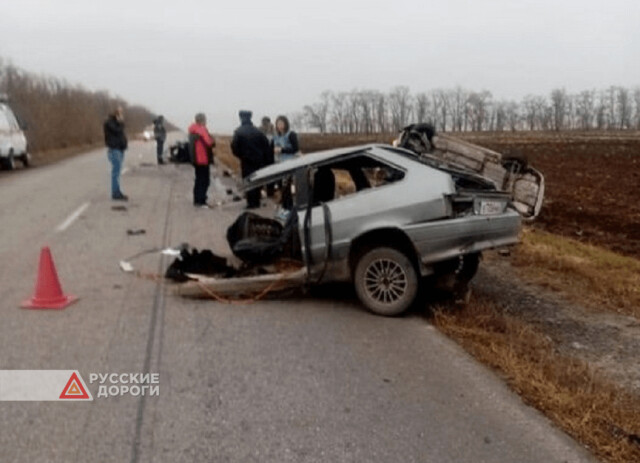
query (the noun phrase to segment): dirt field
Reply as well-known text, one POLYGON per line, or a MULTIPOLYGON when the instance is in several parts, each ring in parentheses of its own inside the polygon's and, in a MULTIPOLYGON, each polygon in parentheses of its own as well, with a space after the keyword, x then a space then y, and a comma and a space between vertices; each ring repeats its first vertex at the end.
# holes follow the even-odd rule
POLYGON ((522 154, 537 168, 544 173, 547 184, 544 208, 535 225, 549 231, 606 247, 617 252, 640 258, 640 132, 623 133, 577 133, 561 134, 553 133, 531 134, 469 134, 465 139, 504 153, 522 154))

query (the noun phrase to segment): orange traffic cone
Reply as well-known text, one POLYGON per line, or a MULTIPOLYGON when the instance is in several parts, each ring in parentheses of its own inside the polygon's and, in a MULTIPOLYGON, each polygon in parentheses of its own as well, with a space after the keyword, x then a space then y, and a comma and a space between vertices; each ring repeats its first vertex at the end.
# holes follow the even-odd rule
POLYGON ((37 278, 34 295, 29 300, 25 301, 21 304, 21 308, 40 309, 63 309, 77 300, 77 297, 69 295, 64 295, 61 287, 49 247, 43 247, 41 251, 37 278))

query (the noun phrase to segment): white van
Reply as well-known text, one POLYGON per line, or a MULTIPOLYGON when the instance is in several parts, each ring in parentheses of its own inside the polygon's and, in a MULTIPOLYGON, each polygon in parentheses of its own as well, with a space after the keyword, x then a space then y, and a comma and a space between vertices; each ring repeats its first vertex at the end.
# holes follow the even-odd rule
POLYGON ((28 167, 30 162, 30 156, 27 150, 27 141, 23 131, 16 119, 11 109, 6 102, 6 100, 0 96, 0 166, 5 169, 12 170, 15 166, 15 160, 17 159, 21 161, 25 167, 28 167))

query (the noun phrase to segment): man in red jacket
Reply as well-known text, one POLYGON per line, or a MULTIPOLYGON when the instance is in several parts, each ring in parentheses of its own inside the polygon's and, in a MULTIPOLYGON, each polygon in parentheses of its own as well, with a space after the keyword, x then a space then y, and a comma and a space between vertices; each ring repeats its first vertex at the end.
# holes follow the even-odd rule
POLYGON ((209 208, 207 201, 207 193, 210 183, 210 166, 213 162, 213 148, 215 145, 215 140, 206 127, 206 117, 202 112, 195 115, 195 122, 188 128, 189 138, 189 150, 192 163, 195 169, 195 180, 193 192, 194 198, 194 206, 202 208, 209 208))

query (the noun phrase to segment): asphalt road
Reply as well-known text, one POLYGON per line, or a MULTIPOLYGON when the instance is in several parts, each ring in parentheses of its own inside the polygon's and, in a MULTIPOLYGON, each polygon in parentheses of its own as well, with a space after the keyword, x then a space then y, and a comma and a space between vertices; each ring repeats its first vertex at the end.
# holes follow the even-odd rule
MULTIPOLYGON (((194 301, 173 296, 164 282, 134 277, 119 270, 118 262, 142 251, 186 243, 229 255, 224 236, 226 228, 243 207, 243 202, 228 202, 213 210, 194 209, 191 204, 192 168, 187 165, 154 165, 154 144, 137 142, 127 151, 122 188, 131 198, 126 211, 113 210, 109 194, 108 162, 102 149, 53 165, 0 176, 0 369, 78 369, 87 383, 90 373, 160 373, 160 396, 97 398, 97 384, 89 384, 94 402, 0 402, 0 462, 110 462, 206 461, 217 462, 591 462, 589 454, 508 390, 502 381, 433 328, 426 318, 417 314, 395 319, 374 316, 363 310, 348 292, 231 306, 208 301, 194 301), (32 293, 40 247, 47 244, 51 247, 65 291, 80 296, 79 302, 62 311, 19 310, 18 305, 32 293), (145 228, 144 235, 128 236, 126 230, 145 228)), ((164 270, 170 261, 156 252, 131 260, 136 269, 152 274, 164 270)), ((220 177, 210 189, 212 201, 229 201, 225 190, 234 180, 220 177)))

